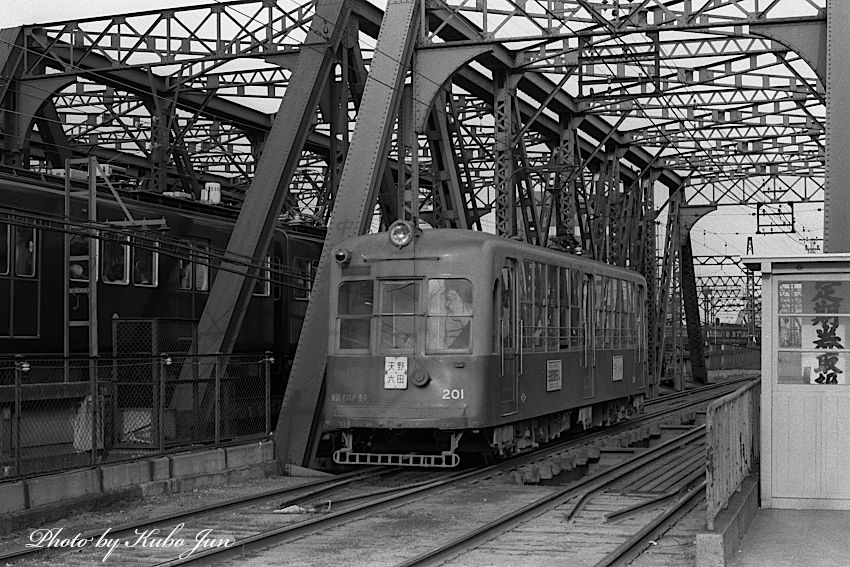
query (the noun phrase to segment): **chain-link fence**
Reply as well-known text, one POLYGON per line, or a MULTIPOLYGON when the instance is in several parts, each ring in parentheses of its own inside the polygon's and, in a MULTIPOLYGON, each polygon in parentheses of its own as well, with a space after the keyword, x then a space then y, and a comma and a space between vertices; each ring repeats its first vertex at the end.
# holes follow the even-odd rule
POLYGON ((270 368, 273 359, 267 354, 214 355, 164 354, 156 356, 133 355, 114 357, 35 357, 21 356, 0 358, 0 479, 17 477, 102 463, 146 457, 198 445, 213 445, 265 437, 271 429, 270 368))

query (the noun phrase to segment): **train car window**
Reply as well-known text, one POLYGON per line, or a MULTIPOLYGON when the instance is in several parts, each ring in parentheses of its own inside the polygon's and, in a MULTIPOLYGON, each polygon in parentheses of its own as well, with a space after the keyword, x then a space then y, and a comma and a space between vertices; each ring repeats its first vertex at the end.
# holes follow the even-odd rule
POLYGON ((36 233, 34 228, 24 227, 16 227, 15 231, 16 235, 15 242, 15 276, 34 277, 36 273, 36 233))
POLYGON ((130 263, 130 255, 127 237, 104 234, 101 241, 101 249, 100 262, 101 278, 104 283, 119 285, 125 285, 129 283, 130 263))
POLYGON ((313 282, 318 262, 309 258, 294 258, 294 264, 298 272, 305 277, 297 279, 298 286, 294 292, 294 299, 300 301, 307 301, 310 299, 313 282))
POLYGON ((605 300, 605 280, 607 280, 606 276, 601 276, 594 279, 594 320, 595 348, 604 348, 605 340, 605 312, 603 307, 605 300))
POLYGON ((471 352, 471 327, 473 315, 473 288, 471 282, 465 279, 435 279, 428 280, 428 304, 426 353, 451 352, 471 352))
POLYGON ((415 321, 415 316, 421 314, 420 299, 420 280, 395 280, 393 281, 380 281, 380 319, 379 324, 380 343, 381 350, 401 350, 412 352, 416 344, 415 321))
POLYGON ((532 330, 534 350, 539 351, 545 350, 546 320, 546 308, 547 286, 546 265, 539 263, 534 263, 534 291, 533 326, 532 330))
MULTIPOLYGON (((158 251, 138 247, 134 245, 131 247, 132 259, 132 281, 135 286, 148 287, 156 287, 158 284, 158 264, 159 255, 158 251)), ((140 239, 131 239, 131 245, 140 242, 140 239)), ((159 243, 153 243, 154 248, 158 248, 159 243)))
POLYGON ((502 322, 501 319, 501 306, 502 302, 501 293, 500 280, 497 279, 494 283, 491 301, 491 319, 492 323, 491 344, 492 345, 491 352, 495 354, 499 352, 500 342, 500 335, 502 322))
POLYGON ((195 275, 194 282, 196 291, 209 291, 209 244, 198 242, 193 245, 196 250, 193 254, 195 275))
POLYGON ((190 260, 182 258, 178 259, 178 270, 179 278, 178 287, 182 290, 192 290, 193 286, 192 285, 193 280, 192 277, 192 264, 190 260))
POLYGON ((255 285, 252 295, 256 296, 267 297, 271 295, 270 269, 271 263, 271 259, 268 255, 263 263, 264 269, 260 270, 259 277, 255 285))
POLYGON ((583 281, 582 274, 576 270, 570 270, 570 349, 581 349, 584 341, 584 319, 582 316, 582 299, 583 295, 582 290, 583 281))
POLYGON ((78 235, 72 235, 70 241, 70 254, 69 277, 72 282, 89 282, 89 248, 90 238, 78 235))
MULTIPOLYGON (((280 283, 280 279, 279 275, 275 279, 275 283, 272 288, 273 300, 277 301, 282 298, 282 286, 280 283)), ((273 272, 276 274, 280 274, 282 270, 282 259, 278 256, 273 256, 271 266, 273 272)))
POLYGON ((569 345, 570 319, 569 317, 570 301, 570 269, 561 267, 559 270, 559 333, 558 344, 559 350, 569 350, 569 345))
POLYGON ((0 275, 9 275, 9 247, 11 227, 4 223, 0 223, 0 275))
POLYGON ((521 349, 531 349, 534 341, 533 337, 534 321, 533 306, 534 294, 534 262, 530 261, 525 261, 519 264, 520 272, 520 327, 521 349))
POLYGON ((608 278, 606 284, 606 299, 605 304, 606 318, 605 322, 606 336, 606 348, 619 348, 619 335, 618 314, 620 310, 618 305, 619 291, 619 281, 612 278, 608 278))
POLYGON ((182 258, 178 259, 178 287, 182 290, 209 291, 209 265, 210 260, 209 251, 209 244, 205 242, 196 241, 190 243, 191 250, 188 258, 182 258))
POLYGON ((339 346, 339 350, 358 350, 368 352, 370 346, 371 326, 371 320, 373 313, 373 284, 372 280, 343 281, 339 288, 337 305, 339 346))
POLYGON ((548 282, 547 286, 546 315, 547 342, 546 347, 546 351, 557 351, 559 347, 560 326, 558 268, 554 266, 547 265, 547 276, 548 282))

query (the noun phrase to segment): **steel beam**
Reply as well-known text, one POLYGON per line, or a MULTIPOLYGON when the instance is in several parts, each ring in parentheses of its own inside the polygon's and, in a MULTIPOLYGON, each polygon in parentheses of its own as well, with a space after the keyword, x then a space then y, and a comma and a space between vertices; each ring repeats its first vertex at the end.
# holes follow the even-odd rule
POLYGON ((317 271, 311 300, 308 307, 276 430, 275 443, 280 462, 302 465, 309 458, 311 434, 320 399, 328 347, 328 324, 329 266, 331 251, 344 239, 364 233, 368 229, 381 180, 396 114, 401 99, 402 87, 415 41, 418 18, 417 2, 413 0, 389 0, 381 27, 358 116, 366 118, 357 121, 343 171, 322 254, 317 271))
MULTIPOLYGON (((287 91, 267 140, 253 180, 228 243, 227 256, 259 259, 265 257, 282 205, 289 193, 289 185, 296 168, 313 119, 320 95, 328 79, 330 69, 345 29, 348 10, 345 1, 330 0, 318 3, 307 42, 313 47, 301 50, 290 87, 287 91)), ((246 271, 243 266, 233 272, 220 270, 214 282, 199 323, 198 336, 198 353, 231 352, 256 280, 252 276, 256 269, 246 271)))
POLYGON ((850 224, 846 220, 850 213, 850 192, 845 184, 850 177, 850 153, 847 141, 850 136, 850 114, 846 110, 850 105, 850 38, 846 33, 850 26, 850 2, 829 0, 827 4, 827 49, 826 144, 826 174, 824 196, 824 248, 826 253, 850 252, 850 224))

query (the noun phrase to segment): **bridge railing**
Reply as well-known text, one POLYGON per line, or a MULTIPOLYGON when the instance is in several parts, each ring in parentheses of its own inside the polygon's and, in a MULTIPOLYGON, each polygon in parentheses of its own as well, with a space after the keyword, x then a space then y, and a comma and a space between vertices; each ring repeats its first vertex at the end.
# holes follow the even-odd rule
POLYGON ((266 437, 271 429, 270 366, 273 361, 267 354, 202 355, 163 354, 158 356, 85 357, 33 356, 0 357, 0 480, 100 464, 149 457, 197 446, 213 446, 266 437))
POLYGON ((733 494, 739 489, 743 479, 750 474, 758 462, 760 447, 760 380, 755 380, 749 384, 711 403, 708 407, 706 417, 707 432, 706 473, 707 528, 713 530, 716 516, 728 503, 733 494))

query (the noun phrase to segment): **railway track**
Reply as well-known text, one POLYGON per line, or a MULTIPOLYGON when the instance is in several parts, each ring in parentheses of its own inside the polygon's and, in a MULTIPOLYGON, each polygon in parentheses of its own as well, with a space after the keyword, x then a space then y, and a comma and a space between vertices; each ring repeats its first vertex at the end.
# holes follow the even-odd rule
MULTIPOLYGON (((584 478, 483 526, 465 533, 453 540, 401 563, 395 567, 421 567, 441 564, 473 549, 541 515, 561 509, 566 524, 576 526, 579 533, 585 533, 587 522, 576 522, 582 511, 594 498, 611 489, 641 482, 643 486, 657 482, 660 486, 664 480, 670 481, 672 476, 665 473, 673 463, 680 465, 673 469, 687 474, 683 477, 677 476, 674 481, 686 488, 690 486, 690 481, 701 474, 679 464, 691 461, 693 456, 704 449, 705 426, 697 426, 685 433, 654 448, 638 453, 621 463, 584 478)), ((704 487, 704 483, 685 491, 685 495, 676 501, 676 505, 605 555, 595 564, 599 567, 610 565, 620 565, 634 558, 653 534, 700 496, 699 488, 704 487)), ((632 506, 610 517, 620 517, 656 503, 660 500, 656 498, 637 506, 632 506)), ((571 530, 565 530, 564 536, 568 538, 571 530)))
MULTIPOLYGON (((176 565, 219 563, 257 554, 264 549, 331 530, 360 518, 374 517, 384 511, 451 490, 458 490, 498 477, 509 478, 511 471, 556 458, 579 447, 602 442, 603 438, 616 438, 629 430, 664 419, 672 413, 694 414, 699 406, 737 386, 733 384, 706 388, 658 403, 648 404, 647 413, 641 418, 599 431, 585 432, 561 443, 485 468, 447 473, 401 471, 390 467, 346 474, 293 488, 271 491, 210 506, 112 528, 107 536, 115 540, 138 541, 139 532, 149 535, 129 553, 121 553, 121 564, 176 565), (178 545, 167 545, 169 533, 174 542, 189 529, 173 533, 174 527, 191 525, 192 537, 208 529, 206 541, 199 543, 194 537, 178 545), (395 487, 374 488, 378 479, 391 479, 395 487), (281 510, 291 506, 305 514, 280 514, 281 510), (165 543, 154 545, 155 538, 166 538, 165 543)), ((596 499, 606 493, 606 486, 626 482, 630 475, 655 478, 647 473, 656 461, 657 484, 629 494, 636 509, 628 514, 631 518, 641 509, 655 512, 661 500, 668 503, 678 498, 678 493, 666 485, 681 477, 669 472, 680 468, 669 461, 657 461, 662 455, 679 454, 686 443, 691 447, 683 464, 685 477, 695 479, 701 471, 702 451, 693 445, 701 429, 680 436, 681 440, 646 450, 635 450, 630 458, 617 467, 596 473, 566 487, 552 488, 553 493, 537 502, 532 502, 453 541, 452 546, 426 553, 410 565, 430 565, 470 549, 553 507, 563 506, 584 489, 596 499), (665 492, 662 499, 655 493, 663 488, 665 492)), ((92 544, 76 550, 30 548, 0 555, 0 564, 17 564, 48 553, 64 565, 89 565, 100 562, 108 550, 92 544)), ((95 542, 104 530, 93 529, 79 536, 95 542)), ((626 537, 620 544, 624 558, 642 543, 638 540, 626 550, 626 537)))

